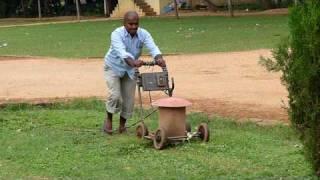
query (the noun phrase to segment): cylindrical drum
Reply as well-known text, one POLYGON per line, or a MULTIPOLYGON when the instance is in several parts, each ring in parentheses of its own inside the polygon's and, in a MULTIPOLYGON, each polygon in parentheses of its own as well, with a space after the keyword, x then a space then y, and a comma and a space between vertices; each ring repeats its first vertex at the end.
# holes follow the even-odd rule
POLYGON ((186 132, 186 107, 159 107, 159 127, 165 129, 168 138, 169 137, 184 136, 186 135, 185 130, 186 132))
POLYGON ((158 106, 159 114, 159 127, 164 129, 166 132, 167 137, 171 137, 184 136, 186 135, 186 106, 190 106, 191 104, 190 102, 184 99, 174 97, 170 97, 168 98, 160 99, 154 102, 153 104, 154 106, 158 106))

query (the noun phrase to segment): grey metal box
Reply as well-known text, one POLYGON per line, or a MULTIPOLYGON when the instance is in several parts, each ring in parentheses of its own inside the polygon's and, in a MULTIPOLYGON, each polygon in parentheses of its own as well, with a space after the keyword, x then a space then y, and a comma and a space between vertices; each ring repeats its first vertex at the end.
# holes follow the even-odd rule
POLYGON ((150 91, 165 90, 169 89, 168 75, 167 72, 157 72, 155 73, 142 73, 141 75, 142 83, 142 87, 144 91, 150 91))

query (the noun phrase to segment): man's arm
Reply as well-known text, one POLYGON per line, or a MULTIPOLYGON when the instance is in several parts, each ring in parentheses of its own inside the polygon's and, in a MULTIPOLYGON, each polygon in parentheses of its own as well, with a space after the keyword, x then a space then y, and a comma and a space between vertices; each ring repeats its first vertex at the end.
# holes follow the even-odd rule
POLYGON ((126 62, 129 66, 134 67, 132 61, 131 63, 131 59, 133 61, 134 58, 132 54, 126 51, 126 46, 123 42, 121 38, 121 32, 115 31, 111 33, 111 44, 112 48, 116 51, 118 56, 126 62))
POLYGON ((166 67, 166 65, 165 61, 162 56, 163 55, 160 54, 156 55, 154 59, 155 59, 156 64, 160 66, 161 67, 166 67))
POLYGON ((131 67, 141 67, 143 65, 143 61, 139 60, 133 60, 133 59, 129 57, 130 58, 126 58, 124 59, 127 64, 131 67))
POLYGON ((149 34, 146 30, 145 32, 145 37, 146 35, 144 42, 145 45, 149 51, 151 55, 154 59, 157 65, 162 66, 160 67, 165 67, 166 65, 164 60, 161 54, 162 54, 158 47, 157 46, 154 42, 153 38, 151 37, 150 32, 149 34))
POLYGON ((118 56, 122 59, 131 67, 141 67, 143 62, 139 60, 134 60, 134 56, 129 53, 126 51, 126 47, 121 38, 121 36, 120 32, 114 31, 111 35, 111 45, 115 50, 116 51, 118 56))

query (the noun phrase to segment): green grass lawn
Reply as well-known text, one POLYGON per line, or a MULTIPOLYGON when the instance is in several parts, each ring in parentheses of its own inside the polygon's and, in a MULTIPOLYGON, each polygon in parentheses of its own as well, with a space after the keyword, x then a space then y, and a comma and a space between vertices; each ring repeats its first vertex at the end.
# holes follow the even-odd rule
MULTIPOLYGON (((206 16, 202 17, 184 17, 179 20, 171 17, 155 18, 142 18, 140 25, 150 31, 160 48, 164 54, 187 53, 199 53, 212 52, 235 51, 250 50, 264 48, 273 48, 279 41, 281 37, 288 35, 287 16, 261 16, 239 17, 232 18, 226 17, 221 17, 206 16)), ((122 25, 120 19, 100 22, 89 22, 62 24, 38 25, 37 26, 0 28, 0 44, 7 44, 7 46, 0 48, 0 55, 15 55, 24 56, 28 55, 35 56, 44 56, 70 58, 103 57, 110 44, 110 33, 117 27, 122 25)))
MULTIPOLYGON (((45 107, 33 106, 24 104, 7 106, 0 109, 0 179, 9 179, 28 178, 32 179, 47 178, 52 179, 56 178, 105 179, 243 179, 273 178, 281 179, 282 177, 292 179, 313 178, 311 168, 304 158, 302 146, 289 126, 261 126, 251 123, 237 123, 228 119, 218 118, 210 119, 209 127, 211 131, 211 142, 205 143, 196 140, 178 145, 172 145, 161 151, 153 149, 151 142, 138 140, 134 134, 134 128, 130 129, 128 135, 117 135, 109 136, 99 132, 104 118, 104 103, 97 100, 76 100, 65 104, 55 104, 45 107)), ((193 127, 208 119, 202 114, 189 114, 188 118, 193 127)), ((156 114, 145 121, 150 130, 154 130, 157 126, 157 119, 156 114)), ((130 123, 137 121, 135 116, 130 123)))
POLYGON ((0 17, 0 27, 13 26, 22 25, 37 24, 44 23, 57 22, 60 20, 58 19, 54 19, 50 20, 44 19, 40 20, 33 18, 9 18, 5 19, 7 18, 1 19, 0 17))
MULTIPOLYGON (((39 24, 48 23, 46 24, 53 23, 57 23, 61 22, 72 21, 76 22, 77 21, 77 17, 75 16, 59 16, 57 17, 44 17, 40 19, 36 18, 0 18, 0 29, 1 27, 12 26, 23 26, 33 24, 39 24)), ((103 17, 98 16, 96 17, 92 16, 86 17, 87 16, 82 16, 81 19, 81 21, 85 21, 91 19, 106 19, 103 17)))
MULTIPOLYGON (((298 178, 313 178, 311 167, 304 158, 303 147, 290 127, 281 125, 273 126, 261 126, 251 123, 237 123, 227 118, 218 118, 210 119, 211 141, 207 143, 202 143, 196 140, 178 145, 172 145, 161 151, 154 150, 151 142, 138 140, 134 134, 134 128, 130 129, 128 135, 120 135, 108 136, 100 132, 104 117, 104 102, 97 100, 75 100, 69 103, 57 103, 44 107, 25 104, 9 105, 0 109, 0 179, 37 179, 44 178, 55 179, 59 178, 102 179, 219 179, 298 178)), ((221 17, 185 17, 179 20, 172 18, 143 18, 140 25, 149 30, 162 51, 166 54, 177 53, 197 53, 231 51, 236 51, 275 47, 281 37, 288 34, 287 16, 252 16, 235 18, 221 17)), ((61 57, 66 58, 103 57, 109 46, 110 36, 111 31, 122 24, 118 21, 113 21, 42 25, 23 27, 0 28, 0 44, 8 44, 4 47, 0 47, 0 55, 41 56, 61 57)), ((203 114, 191 113, 188 118, 193 128, 207 119, 203 114)), ((157 126, 157 116, 155 114, 145 121, 150 130, 155 130, 157 126)), ((134 116, 130 123, 137 121, 138 117, 134 116)))

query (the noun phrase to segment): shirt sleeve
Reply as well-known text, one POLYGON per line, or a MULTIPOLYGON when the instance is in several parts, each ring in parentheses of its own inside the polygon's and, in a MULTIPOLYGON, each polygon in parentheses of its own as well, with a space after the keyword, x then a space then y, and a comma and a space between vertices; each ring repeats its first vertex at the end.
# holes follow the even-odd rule
POLYGON ((126 51, 126 47, 122 40, 120 32, 114 31, 113 33, 112 31, 111 38, 111 44, 112 48, 116 51, 117 55, 122 59, 128 58, 129 57, 133 59, 135 59, 133 55, 130 53, 126 51))
POLYGON ((158 47, 157 46, 154 42, 153 38, 152 37, 149 32, 145 31, 145 38, 144 43, 146 47, 149 51, 149 52, 154 59, 156 55, 162 54, 158 47))

